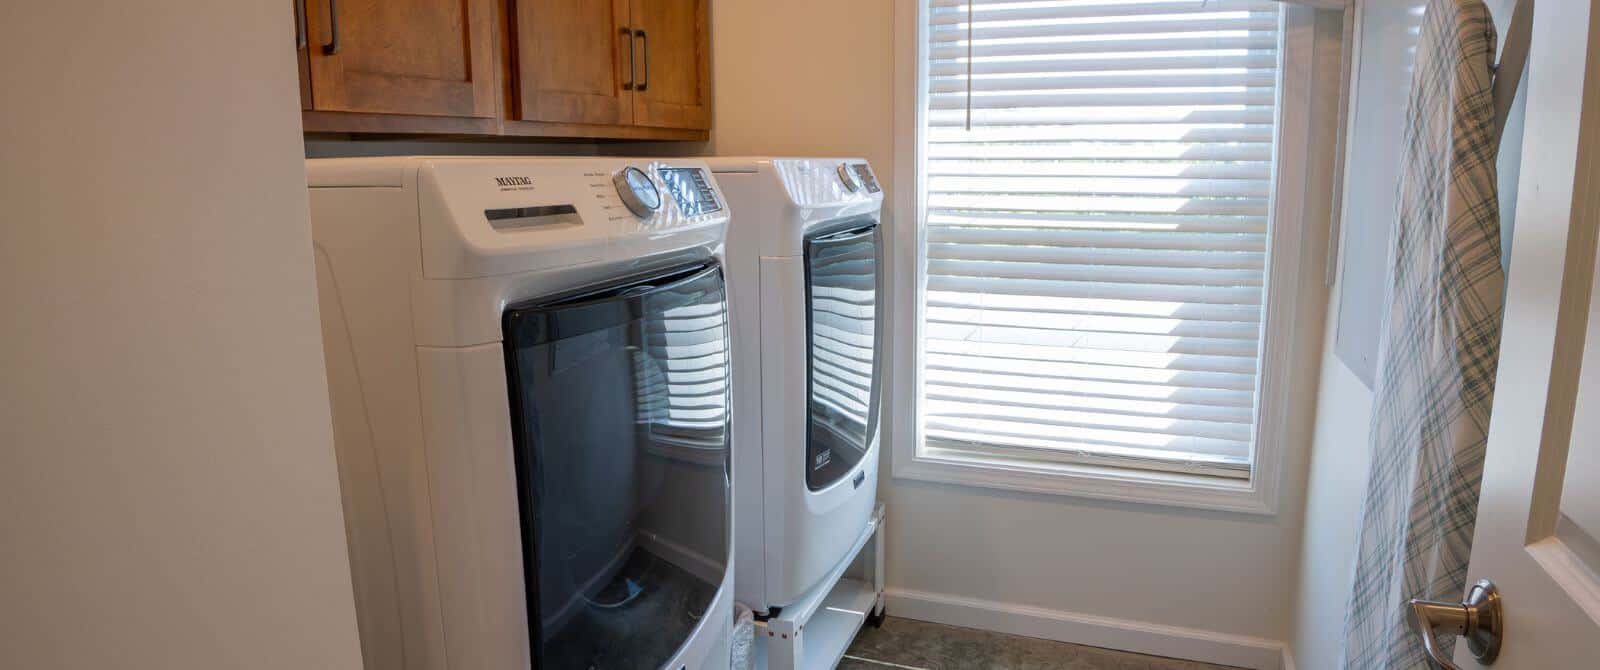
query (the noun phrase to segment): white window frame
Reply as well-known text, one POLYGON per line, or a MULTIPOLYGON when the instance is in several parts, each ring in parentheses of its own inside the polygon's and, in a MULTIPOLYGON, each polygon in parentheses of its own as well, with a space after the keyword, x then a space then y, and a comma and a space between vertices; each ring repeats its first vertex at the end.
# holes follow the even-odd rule
POLYGON ((888 437, 892 476, 900 479, 1264 515, 1277 513, 1279 486, 1289 434, 1289 413, 1295 403, 1292 391, 1298 299, 1304 282, 1323 283, 1322 273, 1299 272, 1301 267, 1318 267, 1304 248, 1307 165, 1309 160, 1315 9, 1284 3, 1279 69, 1277 138, 1275 143, 1264 318, 1250 478, 1239 480, 1081 463, 925 454, 918 401, 921 397, 923 276, 926 184, 922 145, 927 89, 927 0, 895 0, 893 219, 910 225, 892 225, 889 255, 891 326, 897 346, 891 349, 888 437))

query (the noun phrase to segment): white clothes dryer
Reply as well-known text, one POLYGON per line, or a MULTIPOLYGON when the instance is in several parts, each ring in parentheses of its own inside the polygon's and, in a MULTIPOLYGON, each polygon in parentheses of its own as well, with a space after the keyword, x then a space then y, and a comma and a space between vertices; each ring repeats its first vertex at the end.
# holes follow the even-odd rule
POLYGON ((728 338, 721 257, 728 210, 703 161, 638 161, 616 158, 399 158, 311 159, 307 164, 319 297, 359 628, 366 667, 441 670, 609 668, 728 668, 732 604, 728 338))
POLYGON ((736 598, 764 615, 792 603, 816 587, 843 562, 868 527, 876 499, 883 350, 878 324, 883 320, 880 238, 881 189, 867 162, 861 159, 735 158, 706 158, 735 213, 729 228, 727 257, 735 365, 733 395, 736 498, 740 515, 736 527, 736 598))

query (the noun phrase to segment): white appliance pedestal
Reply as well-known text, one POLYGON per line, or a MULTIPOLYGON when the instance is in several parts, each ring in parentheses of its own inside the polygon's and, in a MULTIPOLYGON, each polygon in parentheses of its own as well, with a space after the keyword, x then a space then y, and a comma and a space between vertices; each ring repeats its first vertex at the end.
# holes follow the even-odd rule
POLYGON ((794 603, 781 609, 778 616, 757 623, 754 649, 756 670, 830 670, 836 666, 864 623, 870 619, 880 624, 884 613, 884 587, 885 505, 878 503, 868 523, 846 557, 818 586, 794 603))

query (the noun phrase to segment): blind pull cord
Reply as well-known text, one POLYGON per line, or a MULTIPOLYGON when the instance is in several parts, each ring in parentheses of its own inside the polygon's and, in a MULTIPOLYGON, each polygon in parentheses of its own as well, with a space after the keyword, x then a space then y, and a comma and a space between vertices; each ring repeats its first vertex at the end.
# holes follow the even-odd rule
POLYGON ((969 0, 967 4, 967 34, 965 110, 965 132, 972 132, 972 103, 973 39, 973 0, 969 0))

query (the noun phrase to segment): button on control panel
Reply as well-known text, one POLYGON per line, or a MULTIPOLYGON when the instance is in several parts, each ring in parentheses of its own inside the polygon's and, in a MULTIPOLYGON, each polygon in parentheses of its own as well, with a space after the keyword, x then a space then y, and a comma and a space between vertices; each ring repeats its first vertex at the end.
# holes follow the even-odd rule
POLYGON ((624 205, 635 215, 641 218, 647 218, 660 209, 662 202, 661 194, 647 173, 638 167, 629 166, 613 175, 613 182, 624 205))
POLYGON ((879 184, 867 163, 857 163, 850 166, 860 184, 865 188, 868 193, 877 193, 881 191, 879 184))
POLYGON ((860 190, 861 185, 853 169, 848 164, 840 163, 837 168, 837 172, 840 180, 848 192, 854 193, 860 190))

